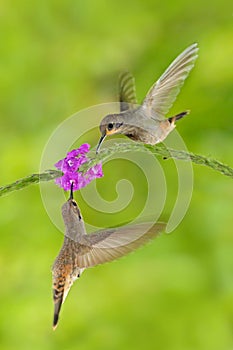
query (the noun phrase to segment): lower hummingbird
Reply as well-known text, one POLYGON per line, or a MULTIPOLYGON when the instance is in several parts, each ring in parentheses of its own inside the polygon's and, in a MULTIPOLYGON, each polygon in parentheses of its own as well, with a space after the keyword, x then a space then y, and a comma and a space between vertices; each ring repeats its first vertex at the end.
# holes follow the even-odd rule
POLYGON ((164 117, 168 112, 176 98, 184 81, 193 67, 197 57, 198 47, 195 43, 182 52, 170 65, 158 80, 153 84, 142 103, 142 105, 138 106, 134 84, 134 78, 129 74, 122 75, 120 79, 120 113, 110 114, 104 117, 100 124, 101 136, 96 151, 97 154, 102 143, 106 136, 116 134, 123 134, 135 141, 139 141, 144 143, 153 145, 163 141, 176 126, 175 122, 189 113, 189 111, 185 111, 165 119, 164 117))
POLYGON ((141 246, 155 237, 166 228, 166 223, 145 223, 117 228, 112 228, 100 231, 90 234, 86 234, 85 225, 80 210, 77 203, 73 197, 73 186, 71 185, 70 197, 62 207, 62 214, 65 226, 65 236, 63 245, 52 267, 53 285, 54 314, 53 323, 53 330, 57 327, 61 307, 64 302, 69 291, 74 281, 79 278, 84 270, 90 267, 117 259, 127 254, 141 246))

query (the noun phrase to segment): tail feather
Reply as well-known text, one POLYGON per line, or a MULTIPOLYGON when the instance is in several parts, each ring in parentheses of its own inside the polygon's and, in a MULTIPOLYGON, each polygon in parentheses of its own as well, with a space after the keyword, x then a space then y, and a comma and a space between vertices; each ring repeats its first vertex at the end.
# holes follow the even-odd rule
POLYGON ((62 302, 62 298, 59 298, 59 300, 58 298, 54 304, 54 313, 53 326, 53 330, 55 330, 57 326, 59 318, 59 314, 61 309, 62 302))
POLYGON ((63 286, 60 287, 63 287, 59 290, 58 288, 54 288, 53 291, 54 309, 53 327, 53 330, 55 330, 57 326, 59 318, 59 316, 61 308, 63 302, 64 290, 63 286))
POLYGON ((176 115, 169 118, 168 119, 168 120, 170 123, 174 123, 178 120, 189 114, 190 111, 185 111, 183 112, 182 112, 176 115))

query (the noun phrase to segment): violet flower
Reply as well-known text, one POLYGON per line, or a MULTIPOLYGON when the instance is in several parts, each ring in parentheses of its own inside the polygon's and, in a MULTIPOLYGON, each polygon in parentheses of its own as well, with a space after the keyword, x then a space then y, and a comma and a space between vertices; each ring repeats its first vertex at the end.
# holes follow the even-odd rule
POLYGON ((83 164, 89 160, 86 155, 90 149, 90 144, 83 144, 77 149, 75 149, 67 153, 66 157, 55 164, 55 167, 63 172, 63 176, 55 179, 55 183, 60 187, 67 191, 71 189, 71 183, 73 183, 73 191, 78 190, 84 187, 96 178, 103 177, 102 167, 101 163, 97 164, 92 167, 84 174, 78 172, 79 167, 83 164))

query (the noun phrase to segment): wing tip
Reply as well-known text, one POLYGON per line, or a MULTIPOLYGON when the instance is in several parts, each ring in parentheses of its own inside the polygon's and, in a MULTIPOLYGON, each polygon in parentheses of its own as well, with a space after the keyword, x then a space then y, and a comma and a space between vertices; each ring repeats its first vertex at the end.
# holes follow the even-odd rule
POLYGON ((150 228, 148 229, 147 233, 151 233, 153 237, 154 236, 161 234, 161 233, 166 231, 167 225, 167 223, 163 222, 157 222, 153 224, 152 224, 150 228))
POLYGON ((189 51, 193 53, 193 54, 197 54, 198 50, 199 52, 199 47, 197 42, 194 42, 194 43, 190 45, 187 49, 187 51, 189 51))

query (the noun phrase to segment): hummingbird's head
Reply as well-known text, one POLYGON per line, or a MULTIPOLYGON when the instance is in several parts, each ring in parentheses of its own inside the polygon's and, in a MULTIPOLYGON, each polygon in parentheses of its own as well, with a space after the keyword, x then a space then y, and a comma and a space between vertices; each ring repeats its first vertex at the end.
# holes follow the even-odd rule
POLYGON ((106 136, 115 134, 122 133, 122 132, 124 125, 123 119, 121 115, 122 114, 111 114, 106 116, 101 120, 100 127, 101 137, 98 144, 96 151, 97 154, 99 150, 99 149, 106 136))
POLYGON ((68 200, 63 204, 62 209, 62 214, 66 230, 65 235, 74 240, 76 242, 79 236, 79 235, 85 233, 85 229, 84 222, 81 215, 77 202, 74 200, 73 195, 73 184, 72 182, 70 196, 68 200))
POLYGON ((78 205, 73 196, 73 181, 71 185, 70 195, 69 199, 63 204, 62 208, 62 212, 63 218, 66 224, 66 221, 76 221, 78 217, 79 220, 81 217, 78 205))

